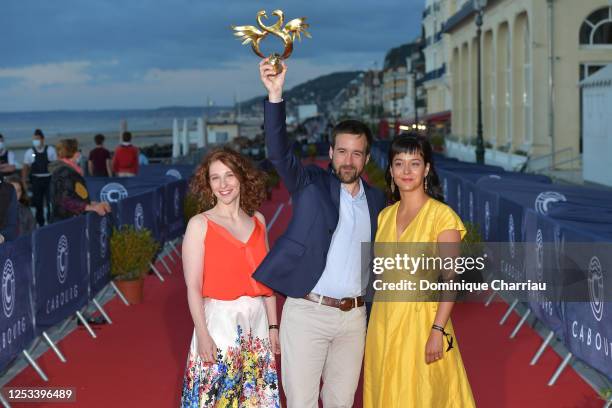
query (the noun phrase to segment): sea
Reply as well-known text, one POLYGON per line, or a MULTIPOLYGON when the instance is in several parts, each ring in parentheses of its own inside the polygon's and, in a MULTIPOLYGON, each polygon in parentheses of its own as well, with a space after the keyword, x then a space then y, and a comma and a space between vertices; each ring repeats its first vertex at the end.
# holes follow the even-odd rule
POLYGON ((155 109, 108 110, 70 110, 19 112, 0 112, 0 133, 3 134, 7 145, 29 143, 35 129, 41 129, 46 137, 59 137, 77 134, 92 134, 110 132, 119 132, 121 121, 125 120, 129 131, 155 131, 172 129, 174 118, 178 119, 181 127, 183 118, 193 122, 200 117, 207 116, 211 117, 233 108, 216 107, 166 107, 155 109))

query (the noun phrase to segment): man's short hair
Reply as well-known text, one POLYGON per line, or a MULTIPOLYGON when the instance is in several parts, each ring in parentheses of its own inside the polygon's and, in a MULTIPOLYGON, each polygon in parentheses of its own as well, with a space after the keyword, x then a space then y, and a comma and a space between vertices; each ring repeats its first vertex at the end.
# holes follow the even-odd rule
POLYGON ((105 137, 103 134, 96 134, 94 138, 95 144, 98 145, 102 145, 104 143, 105 137))
POLYGON ((35 129, 34 134, 34 136, 38 136, 42 138, 44 138, 45 137, 41 129, 35 129))
POLYGON ((334 149, 335 147, 336 136, 339 134, 343 134, 362 135, 366 137, 366 150, 365 155, 369 154, 373 140, 372 132, 368 126, 364 123, 360 121, 356 120, 344 120, 333 127, 332 132, 331 141, 331 145, 334 149))
POLYGON ((125 142, 130 142, 132 138, 132 136, 131 132, 125 131, 127 132, 123 132, 122 137, 122 141, 125 142))
POLYGON ((3 134, 0 133, 0 139, 3 140, 4 140, 4 138, 3 134))

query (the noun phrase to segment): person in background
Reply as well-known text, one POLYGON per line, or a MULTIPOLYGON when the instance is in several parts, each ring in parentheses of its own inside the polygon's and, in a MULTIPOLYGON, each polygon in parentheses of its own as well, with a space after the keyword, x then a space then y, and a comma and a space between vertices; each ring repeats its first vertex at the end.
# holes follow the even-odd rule
POLYGON ((43 133, 40 129, 36 129, 33 136, 33 147, 27 150, 24 156, 22 172, 22 179, 25 185, 31 184, 32 200, 36 210, 36 217, 37 223, 42 227, 45 223, 45 207, 49 215, 49 208, 50 204, 49 195, 49 189, 51 177, 48 167, 49 163, 57 159, 57 153, 53 146, 49 146, 45 145, 45 137, 43 133))
POLYGON ((124 132, 122 135, 122 142, 115 150, 114 156, 112 162, 112 172, 119 177, 131 177, 137 175, 139 167, 139 152, 137 148, 131 144, 132 136, 130 132, 124 132))
POLYGON ((5 145, 4 136, 0 133, 0 176, 7 177, 11 175, 16 171, 16 167, 15 156, 13 152, 7 149, 5 145))
POLYGON ((30 234, 37 227, 36 222, 29 206, 29 200, 27 196, 25 187, 20 177, 16 175, 13 175, 5 180, 14 186, 18 203, 17 226, 17 235, 20 236, 30 234))
POLYGON ((97 134, 94 138, 96 146, 89 154, 88 167, 88 172, 91 177, 111 177, 112 175, 111 153, 103 146, 105 138, 103 134, 97 134))
POLYGON ((81 154, 78 147, 78 143, 76 139, 62 139, 57 145, 59 159, 51 163, 49 167, 52 173, 51 184, 52 222, 65 219, 79 215, 86 211, 93 211, 102 217, 111 211, 110 205, 105 202, 91 202, 89 196, 84 177, 82 168, 78 165, 81 154))
POLYGON ((0 244, 6 241, 14 240, 17 236, 17 199, 15 190, 11 184, 3 181, 0 178, 0 244))

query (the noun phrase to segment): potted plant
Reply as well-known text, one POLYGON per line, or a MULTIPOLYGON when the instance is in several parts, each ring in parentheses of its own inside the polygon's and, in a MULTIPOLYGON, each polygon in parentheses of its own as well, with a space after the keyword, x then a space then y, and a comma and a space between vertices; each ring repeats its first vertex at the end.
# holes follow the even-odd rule
POLYGON ((110 239, 111 257, 111 274, 114 278, 118 287, 131 304, 137 304, 142 302, 144 278, 150 267, 150 263, 157 252, 159 248, 159 244, 154 239, 149 229, 136 230, 134 226, 130 225, 124 225, 118 229, 114 228, 110 239))

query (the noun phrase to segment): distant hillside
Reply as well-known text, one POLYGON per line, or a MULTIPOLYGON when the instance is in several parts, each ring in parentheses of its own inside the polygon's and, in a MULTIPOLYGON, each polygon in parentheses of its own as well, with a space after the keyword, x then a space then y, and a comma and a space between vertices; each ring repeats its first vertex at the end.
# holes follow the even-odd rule
MULTIPOLYGON (((301 104, 308 104, 313 103, 317 104, 320 110, 326 110, 329 103, 348 83, 359 75, 360 71, 352 72, 338 72, 322 76, 296 86, 291 89, 284 92, 283 97, 290 107, 294 108, 301 104)), ((253 110, 254 106, 260 106, 261 101, 265 96, 259 96, 240 103, 243 111, 253 110)))

